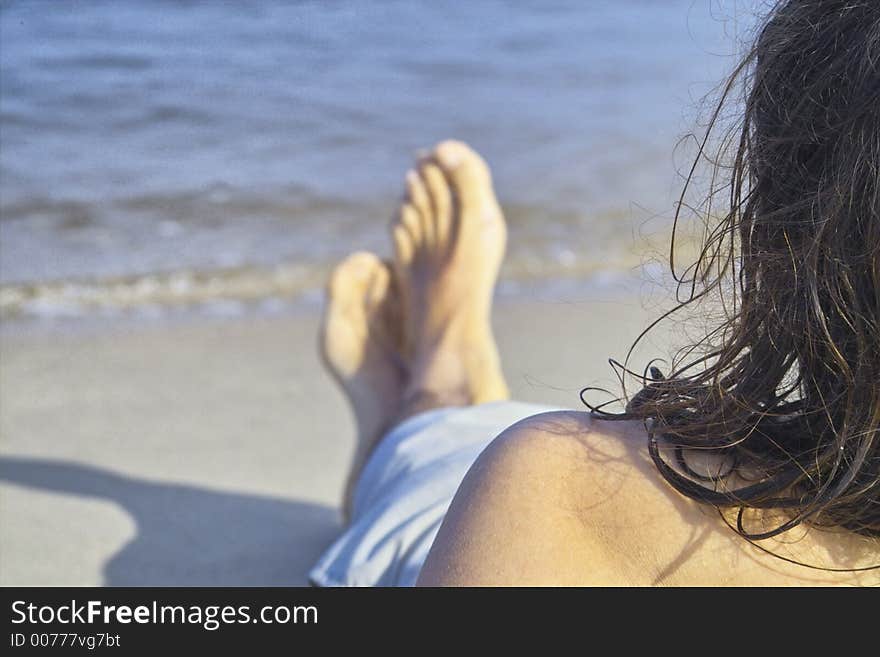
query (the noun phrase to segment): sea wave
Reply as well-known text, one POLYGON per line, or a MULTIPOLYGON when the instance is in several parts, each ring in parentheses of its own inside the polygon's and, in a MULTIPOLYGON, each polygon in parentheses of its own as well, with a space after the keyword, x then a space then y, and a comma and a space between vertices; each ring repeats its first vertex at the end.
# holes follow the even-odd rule
POLYGON ((30 317, 82 316, 104 312, 121 312, 147 308, 193 307, 219 300, 246 302, 276 297, 295 298, 320 285, 321 272, 293 264, 285 264, 270 268, 239 268, 206 272, 186 270, 106 279, 74 280, 4 285, 0 287, 0 319, 6 320, 30 317))
MULTIPOLYGON (((37 318, 50 319, 140 313, 161 314, 183 309, 196 310, 223 308, 240 310, 274 301, 292 304, 305 303, 319 298, 330 267, 286 263, 270 267, 244 267, 207 271, 186 270, 100 279, 65 280, 0 285, 0 320, 8 322, 37 318)), ((513 296, 526 285, 564 281, 581 286, 604 282, 631 274, 645 264, 632 256, 589 262, 578 261, 561 252, 555 260, 542 262, 528 258, 506 263, 502 271, 502 287, 513 296)))

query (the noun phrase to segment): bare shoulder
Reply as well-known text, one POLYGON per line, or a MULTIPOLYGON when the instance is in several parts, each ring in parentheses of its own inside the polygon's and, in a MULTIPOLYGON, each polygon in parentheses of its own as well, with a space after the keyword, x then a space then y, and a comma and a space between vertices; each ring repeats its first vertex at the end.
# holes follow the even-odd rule
POLYGON ((552 411, 528 417, 509 427, 494 440, 484 454, 486 460, 504 467, 523 467, 536 470, 550 465, 557 466, 561 458, 566 468, 576 470, 585 464, 584 458, 614 457, 618 459, 640 452, 645 453, 645 433, 640 424, 633 422, 612 422, 596 420, 589 413, 573 411, 552 411))
POLYGON ((420 585, 569 584, 621 583, 617 574, 598 564, 605 560, 602 534, 615 530, 599 519, 604 515, 604 500, 612 499, 632 474, 631 461, 646 442, 638 439, 637 428, 629 423, 598 422, 585 413, 561 411, 532 416, 509 427, 490 444, 469 471, 455 497, 422 572, 420 585))
POLYGON ((603 497, 612 497, 608 485, 616 487, 636 474, 641 465, 647 465, 646 435, 641 425, 633 422, 612 422, 597 420, 585 412, 567 411, 554 411, 531 416, 509 427, 492 441, 475 465, 473 475, 479 475, 481 484, 503 488, 504 482, 517 482, 521 484, 506 492, 521 494, 534 503, 545 504, 544 512, 583 503, 591 504, 594 492, 603 497))
MULTIPOLYGON (((471 468, 455 496, 418 580, 423 585, 703 585, 859 583, 850 576, 831 577, 768 556, 733 533, 714 510, 680 496, 663 480, 647 454, 647 434, 640 423, 599 421, 582 412, 562 411, 531 416, 509 427, 490 444, 471 468)), ((832 551, 810 541, 799 542, 807 561, 822 561, 832 551)))

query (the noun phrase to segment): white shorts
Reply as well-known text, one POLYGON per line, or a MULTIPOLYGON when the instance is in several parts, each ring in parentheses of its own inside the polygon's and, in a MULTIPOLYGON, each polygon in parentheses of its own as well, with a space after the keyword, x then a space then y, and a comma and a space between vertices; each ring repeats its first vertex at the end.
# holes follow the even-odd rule
POLYGON ((450 407, 425 412, 407 419, 388 433, 370 456, 360 476, 354 494, 351 524, 323 555, 309 573, 309 581, 315 586, 413 586, 453 497, 468 470, 488 444, 507 427, 528 416, 559 409, 520 402, 503 401, 465 407, 450 407))

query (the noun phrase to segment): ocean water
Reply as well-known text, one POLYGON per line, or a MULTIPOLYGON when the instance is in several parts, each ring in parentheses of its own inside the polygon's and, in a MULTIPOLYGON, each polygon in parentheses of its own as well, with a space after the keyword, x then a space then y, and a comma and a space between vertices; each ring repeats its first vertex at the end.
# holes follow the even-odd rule
POLYGON ((729 72, 754 26, 759 0, 445 1, 441 0, 281 2, 121 0, 52 2, 4 0, 0 5, 0 319, 195 305, 207 302, 262 302, 314 297, 330 265, 352 249, 369 248, 388 254, 386 227, 402 192, 402 177, 418 150, 450 136, 468 141, 488 159, 510 224, 510 249, 503 280, 569 280, 585 284, 637 264, 645 226, 662 231, 671 216, 689 151, 677 145, 684 134, 699 129, 701 101, 729 72))

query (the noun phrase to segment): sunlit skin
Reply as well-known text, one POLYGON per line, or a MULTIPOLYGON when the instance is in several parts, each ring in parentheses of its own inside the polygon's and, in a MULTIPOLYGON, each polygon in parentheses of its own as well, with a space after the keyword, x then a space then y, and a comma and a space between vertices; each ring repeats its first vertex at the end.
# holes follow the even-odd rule
POLYGON ((483 159, 462 143, 449 141, 439 145, 404 176, 405 195, 399 211, 389 227, 394 250, 393 263, 383 263, 377 256, 364 252, 355 253, 339 264, 331 275, 320 343, 323 361, 350 401, 357 427, 358 445, 346 488, 344 510, 346 517, 350 509, 352 488, 368 453, 384 431, 396 422, 421 411, 440 406, 475 404, 505 399, 509 396, 490 322, 492 296, 506 244, 506 226, 491 185, 490 172, 483 159))
MULTIPOLYGON (((811 569, 770 556, 733 533, 715 510, 680 496, 662 478, 648 456, 646 431, 638 422, 597 422, 585 412, 568 411, 535 415, 514 425, 495 438, 471 468, 457 492, 420 575, 419 585, 777 585, 880 584, 878 571, 836 573, 811 569)), ((492 294, 505 248, 506 228, 485 161, 464 143, 448 141, 440 144, 405 177, 406 196, 390 230, 395 256, 388 265, 369 253, 354 254, 338 266, 331 278, 321 344, 325 362, 349 398, 358 427, 359 443, 346 492, 346 510, 362 464, 385 430, 404 417, 438 406, 458 406, 507 399, 508 393, 490 323, 492 294)), ((786 558, 828 568, 856 568, 872 565, 877 557, 876 541, 847 533, 800 529, 761 545, 786 558)))

